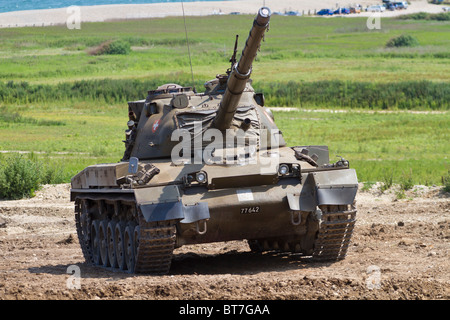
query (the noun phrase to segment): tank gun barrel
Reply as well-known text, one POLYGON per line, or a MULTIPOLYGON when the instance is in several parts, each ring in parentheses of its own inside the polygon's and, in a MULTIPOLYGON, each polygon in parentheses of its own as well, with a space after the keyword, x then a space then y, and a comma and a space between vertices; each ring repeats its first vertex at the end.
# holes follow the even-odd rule
POLYGON ((239 101, 249 79, 252 71, 252 64, 256 56, 265 32, 268 27, 271 14, 270 8, 262 7, 259 11, 255 19, 238 63, 233 66, 227 82, 227 88, 223 97, 216 117, 214 121, 214 126, 220 130, 225 130, 229 128, 237 108, 239 101))

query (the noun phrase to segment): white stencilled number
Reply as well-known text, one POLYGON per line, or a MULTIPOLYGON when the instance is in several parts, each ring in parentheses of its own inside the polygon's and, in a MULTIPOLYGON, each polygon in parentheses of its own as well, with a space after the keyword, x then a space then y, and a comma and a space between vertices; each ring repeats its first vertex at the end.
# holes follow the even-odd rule
POLYGON ((251 207, 241 208, 240 211, 241 214, 252 214, 259 213, 260 211, 260 207, 258 206, 254 206, 256 207, 251 207))

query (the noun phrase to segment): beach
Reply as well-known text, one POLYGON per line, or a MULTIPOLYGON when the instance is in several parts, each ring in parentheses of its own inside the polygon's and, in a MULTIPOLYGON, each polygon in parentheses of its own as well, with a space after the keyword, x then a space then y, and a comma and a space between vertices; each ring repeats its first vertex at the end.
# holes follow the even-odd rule
MULTIPOLYGON (((338 5, 344 7, 354 4, 354 2, 348 1, 336 2, 336 0, 325 0, 321 1, 307 0, 242 0, 240 1, 229 1, 195 2, 177 3, 129 4, 71 7, 55 9, 33 10, 20 11, 0 13, 0 28, 23 27, 37 27, 59 25, 75 25, 78 29, 83 22, 98 22, 120 20, 159 18, 171 16, 182 16, 184 6, 184 15, 189 16, 198 16, 228 14, 232 13, 249 14, 255 14, 261 6, 265 5, 275 12, 297 11, 304 15, 313 15, 315 11, 325 8, 333 9, 338 5)), ((381 17, 386 17, 417 12, 439 13, 443 11, 441 6, 429 4, 426 0, 412 0, 409 8, 405 10, 387 11, 381 13, 381 17)), ((381 4, 381 1, 373 0, 363 0, 356 2, 364 8, 370 5, 381 4)), ((362 12, 358 14, 345 15, 345 17, 370 16, 371 12, 362 12)))

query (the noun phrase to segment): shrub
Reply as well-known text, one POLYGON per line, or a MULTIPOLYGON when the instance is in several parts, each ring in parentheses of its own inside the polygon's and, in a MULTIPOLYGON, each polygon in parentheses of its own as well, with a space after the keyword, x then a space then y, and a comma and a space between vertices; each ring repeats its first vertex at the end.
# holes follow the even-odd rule
POLYGON ((40 185, 40 174, 41 168, 38 162, 26 158, 22 155, 18 155, 6 158, 0 170, 0 198, 9 199, 19 199, 25 197, 29 197, 34 195, 34 191, 38 189, 40 185))
POLYGON ((400 19, 405 20, 409 19, 416 20, 430 20, 445 21, 449 21, 450 19, 450 12, 443 12, 434 14, 430 13, 422 12, 416 12, 418 13, 414 13, 405 15, 401 15, 397 18, 400 19))
POLYGON ((450 12, 443 12, 431 16, 430 18, 431 20, 444 21, 450 21, 450 12))
POLYGON ((386 43, 386 47, 411 47, 416 46, 419 44, 417 39, 414 37, 410 35, 400 35, 400 36, 392 38, 386 43))
POLYGON ((430 14, 426 12, 417 12, 412 14, 402 15, 398 16, 397 19, 406 20, 410 20, 408 19, 415 20, 427 20, 430 18, 430 14))
POLYGON ((394 178, 393 180, 394 173, 393 175, 393 170, 389 171, 387 171, 383 174, 382 179, 382 186, 380 187, 380 191, 383 193, 392 187, 394 178))
POLYGON ((55 166, 49 165, 41 161, 32 153, 27 156, 20 154, 16 154, 0 157, 0 199, 17 199, 34 196, 34 192, 43 184, 52 184, 64 182, 64 170, 63 166, 55 166))
POLYGON ((110 40, 105 42, 104 42, 98 46, 89 51, 90 56, 91 55, 99 55, 108 54, 113 55, 120 54, 125 55, 130 53, 131 52, 131 48, 129 43, 125 41, 119 40, 114 41, 110 40))
POLYGON ((410 189, 414 186, 412 170, 410 170, 409 174, 405 174, 404 172, 400 178, 400 184, 401 190, 406 191, 410 189))
POLYGON ((128 42, 122 41, 115 41, 113 42, 112 42, 106 47, 105 54, 129 54, 131 51, 130 45, 128 42))
POLYGON ((448 192, 450 192, 450 170, 449 170, 447 175, 446 176, 442 176, 443 191, 448 192))

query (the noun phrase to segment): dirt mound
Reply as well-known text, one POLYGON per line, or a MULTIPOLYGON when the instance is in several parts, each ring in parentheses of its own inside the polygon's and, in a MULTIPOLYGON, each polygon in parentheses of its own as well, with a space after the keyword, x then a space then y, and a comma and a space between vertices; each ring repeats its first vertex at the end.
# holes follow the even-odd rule
POLYGON ((447 194, 442 194, 438 188, 415 187, 399 200, 394 189, 382 194, 376 186, 366 191, 360 191, 357 197, 358 219, 347 259, 332 264, 312 262, 309 258, 296 255, 270 253, 260 254, 251 253, 246 241, 237 241, 189 246, 176 249, 170 274, 165 276, 129 275, 86 265, 77 239, 72 204, 69 200, 69 185, 64 185, 46 186, 32 199, 0 202, 0 299, 142 299, 165 300, 190 299, 244 300, 353 299, 450 299, 449 241, 450 235, 450 202, 447 194))

